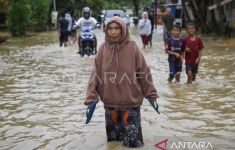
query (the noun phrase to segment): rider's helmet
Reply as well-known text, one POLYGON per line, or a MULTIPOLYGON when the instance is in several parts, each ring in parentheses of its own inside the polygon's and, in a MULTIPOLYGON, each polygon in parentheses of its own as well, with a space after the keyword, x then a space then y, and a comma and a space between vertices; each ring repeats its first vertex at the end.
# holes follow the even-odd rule
POLYGON ((87 19, 89 19, 89 18, 91 14, 91 9, 88 7, 84 7, 83 10, 83 17, 87 19))

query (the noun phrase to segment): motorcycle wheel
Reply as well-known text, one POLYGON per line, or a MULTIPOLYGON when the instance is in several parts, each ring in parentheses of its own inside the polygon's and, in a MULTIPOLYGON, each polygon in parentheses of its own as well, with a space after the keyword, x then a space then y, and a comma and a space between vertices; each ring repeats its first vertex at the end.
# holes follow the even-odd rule
POLYGON ((88 57, 91 55, 90 50, 88 47, 86 51, 88 57))
POLYGON ((81 51, 80 55, 82 58, 85 54, 84 49, 84 45, 81 45, 81 50, 79 51, 81 51))

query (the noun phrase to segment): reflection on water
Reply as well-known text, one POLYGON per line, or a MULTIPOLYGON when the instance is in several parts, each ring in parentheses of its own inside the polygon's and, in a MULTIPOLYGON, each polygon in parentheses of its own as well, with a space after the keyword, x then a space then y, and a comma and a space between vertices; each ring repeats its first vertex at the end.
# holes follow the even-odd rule
MULTIPOLYGON (((83 104, 87 82, 94 57, 86 58, 81 58, 76 54, 77 46, 73 45, 67 48, 59 48, 58 43, 52 42, 52 44, 29 46, 20 46, 15 43, 16 47, 10 46, 15 44, 10 42, 1 46, 0 57, 0 143, 0 149, 28 150, 31 149, 85 149, 129 149, 124 147, 117 142, 107 143, 104 122, 104 112, 102 103, 98 103, 97 108, 90 124, 86 125, 84 112, 86 108, 83 104)), ((177 84, 168 84, 166 80, 168 75, 168 68, 167 57, 163 50, 163 43, 158 41, 153 44, 153 48, 143 52, 150 67, 153 75, 154 81, 160 96, 158 102, 160 106, 161 115, 157 115, 153 110, 149 104, 145 101, 142 107, 142 126, 145 145, 142 149, 153 149, 158 140, 164 140, 164 137, 183 137, 212 138, 215 143, 215 149, 234 149, 235 117, 234 101, 235 95, 235 63, 234 59, 235 55, 235 46, 230 42, 206 37, 204 40, 206 47, 204 51, 196 83, 189 85, 185 84, 186 80, 185 69, 183 69, 181 83, 177 84)), ((98 36, 100 41, 103 41, 103 32, 97 31, 98 36)), ((132 35, 132 38, 141 41, 138 36, 132 35)), ((56 34, 52 40, 53 41, 57 40, 56 34)))

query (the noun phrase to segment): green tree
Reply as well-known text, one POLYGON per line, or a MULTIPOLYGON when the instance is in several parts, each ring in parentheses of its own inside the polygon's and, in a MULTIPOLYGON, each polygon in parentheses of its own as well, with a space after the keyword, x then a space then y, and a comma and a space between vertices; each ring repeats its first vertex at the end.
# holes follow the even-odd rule
POLYGON ((27 0, 10 0, 10 8, 9 13, 7 19, 7 26, 9 29, 10 33, 14 36, 25 36, 26 34, 26 30, 29 25, 31 21, 31 17, 32 13, 31 11, 31 7, 27 0))
POLYGON ((140 0, 132 0, 132 2, 134 6, 134 12, 135 16, 139 16, 139 9, 140 5, 139 7, 140 3, 140 0))
POLYGON ((190 3, 189 4, 192 10, 193 14, 196 19, 196 21, 200 26, 203 32, 208 33, 212 32, 211 31, 211 30, 207 23, 207 17, 206 19, 207 13, 208 1, 196 0, 192 0, 188 2, 190 3))
POLYGON ((97 1, 91 0, 86 0, 87 5, 86 6, 90 7, 92 10, 92 16, 94 17, 98 17, 96 16, 100 15, 101 11, 104 7, 103 7, 105 3, 103 0, 95 0, 97 1))
POLYGON ((74 13, 74 15, 81 17, 82 15, 82 11, 83 7, 87 6, 91 8, 92 12, 92 16, 96 17, 101 11, 104 8, 106 1, 108 4, 107 0, 76 0, 61 0, 59 1, 57 0, 57 5, 59 13, 62 13, 66 11, 70 11, 70 12, 74 13))
POLYGON ((46 29, 47 27, 48 20, 49 8, 49 0, 32 0, 31 4, 32 6, 32 26, 35 31, 42 31, 46 29))
POLYGON ((9 6, 9 0, 0 0, 0 29, 5 27, 6 16, 8 12, 10 7, 9 6))
POLYGON ((0 0, 0 12, 3 13, 7 13, 9 10, 9 0, 0 0))
POLYGON ((58 10, 60 16, 61 13, 64 13, 68 11, 71 11, 69 12, 73 13, 73 15, 78 16, 80 16, 81 11, 83 3, 82 4, 81 0, 56 0, 57 12, 58 10))

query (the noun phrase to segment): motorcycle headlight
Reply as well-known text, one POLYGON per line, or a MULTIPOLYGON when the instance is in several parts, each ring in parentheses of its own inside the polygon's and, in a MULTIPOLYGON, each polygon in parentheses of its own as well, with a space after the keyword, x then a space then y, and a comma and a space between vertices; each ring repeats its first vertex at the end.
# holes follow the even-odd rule
POLYGON ((86 35, 85 38, 88 39, 91 37, 88 35, 86 35))
POLYGON ((88 38, 93 39, 94 37, 94 35, 92 35, 88 38))

